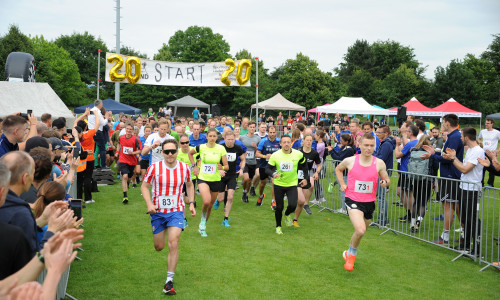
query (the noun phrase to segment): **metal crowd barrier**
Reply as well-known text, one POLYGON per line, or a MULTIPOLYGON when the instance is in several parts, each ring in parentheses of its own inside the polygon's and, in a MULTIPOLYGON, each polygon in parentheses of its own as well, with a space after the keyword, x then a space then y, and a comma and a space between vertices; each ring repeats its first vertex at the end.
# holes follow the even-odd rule
MULTIPOLYGON (((427 176, 394 170, 387 170, 391 178, 391 184, 389 188, 379 188, 377 192, 377 203, 372 226, 376 226, 384 230, 380 235, 390 232, 407 236, 456 252, 457 256, 453 261, 461 257, 468 257, 477 262, 487 264, 481 271, 491 266, 500 270, 500 189, 494 188, 482 188, 480 184, 469 182, 433 176, 427 176), (455 208, 445 221, 445 205, 455 208), (445 199, 462 200, 458 202, 440 201, 445 199), (475 192, 468 192, 463 190, 475 190, 475 192), (447 229, 449 234, 443 234, 447 229)), ((326 210, 337 213, 346 214, 344 203, 335 174, 335 166, 340 162, 326 159, 323 165, 323 176, 318 180, 317 188, 323 188, 324 202, 316 195, 316 200, 312 200, 312 205, 316 205, 321 211, 326 210)))
MULTIPOLYGON (((64 299, 67 297, 71 299, 76 300, 74 297, 66 293, 69 276, 71 266, 69 266, 67 270, 63 273, 60 280, 58 284, 56 296, 55 300, 56 299, 64 299)), ((38 277, 36 281, 43 285, 43 283, 47 274, 47 270, 45 268, 40 275, 38 277)))

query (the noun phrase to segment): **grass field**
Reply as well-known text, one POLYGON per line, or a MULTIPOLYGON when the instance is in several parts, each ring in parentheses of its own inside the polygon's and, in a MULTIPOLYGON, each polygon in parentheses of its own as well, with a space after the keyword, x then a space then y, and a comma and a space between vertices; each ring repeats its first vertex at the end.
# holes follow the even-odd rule
MULTIPOLYGON (((207 226, 208 238, 201 238, 197 230, 201 213, 200 205, 195 218, 188 217, 189 225, 180 238, 180 257, 174 280, 179 299, 275 299, 390 298, 450 299, 455 298, 500 299, 499 280, 499 271, 491 268, 479 273, 479 265, 466 257, 452 263, 455 253, 407 237, 388 234, 380 236, 381 230, 371 226, 360 245, 354 271, 348 273, 343 267, 342 251, 348 247, 352 227, 347 216, 313 209, 313 215, 301 215, 299 228, 283 227, 284 235, 279 236, 274 233, 274 215, 269 206, 270 200, 266 197, 264 207, 255 207, 256 197, 250 197, 250 203, 246 204, 241 201, 241 188, 236 193, 231 219, 231 229, 220 226, 223 216, 222 207, 213 212, 207 226)), ((79 299, 153 299, 165 297, 162 290, 166 275, 167 249, 160 252, 154 251, 149 217, 145 214, 146 206, 138 188, 129 190, 130 203, 126 206, 121 204, 121 187, 116 184, 112 186, 99 187, 100 192, 94 194, 95 203, 84 208, 85 228, 84 250, 78 254, 83 260, 73 262, 67 292, 79 299)), ((197 202, 202 203, 198 195, 197 202)))

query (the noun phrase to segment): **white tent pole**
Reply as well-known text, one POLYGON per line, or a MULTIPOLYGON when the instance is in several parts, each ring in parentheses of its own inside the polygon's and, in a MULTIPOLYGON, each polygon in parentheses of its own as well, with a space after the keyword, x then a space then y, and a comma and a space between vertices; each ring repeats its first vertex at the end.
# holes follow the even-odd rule
POLYGON ((256 67, 256 85, 255 83, 256 91, 256 121, 258 127, 258 125, 258 92, 258 62, 259 58, 257 57, 255 57, 256 67))

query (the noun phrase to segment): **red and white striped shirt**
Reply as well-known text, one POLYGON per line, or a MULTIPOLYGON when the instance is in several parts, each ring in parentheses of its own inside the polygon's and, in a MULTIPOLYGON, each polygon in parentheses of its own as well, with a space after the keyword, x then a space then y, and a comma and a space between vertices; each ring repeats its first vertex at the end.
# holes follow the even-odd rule
POLYGON ((152 203, 159 209, 158 212, 166 213, 180 211, 184 211, 185 206, 183 198, 183 185, 187 182, 191 182, 191 175, 189 167, 186 163, 177 161, 177 165, 173 168, 169 168, 163 160, 161 160, 151 165, 147 170, 144 181, 152 185, 152 203))

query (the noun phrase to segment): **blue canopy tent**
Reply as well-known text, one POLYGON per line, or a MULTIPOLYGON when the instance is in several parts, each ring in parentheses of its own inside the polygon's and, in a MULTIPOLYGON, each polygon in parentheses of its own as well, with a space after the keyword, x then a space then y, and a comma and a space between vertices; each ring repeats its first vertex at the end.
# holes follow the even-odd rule
MULTIPOLYGON (((108 111, 112 111, 114 113, 112 114, 122 113, 130 115, 137 115, 141 114, 142 110, 131 106, 129 105, 118 102, 112 99, 105 99, 104 101, 103 99, 103 104, 104 108, 108 111)), ((89 104, 84 106, 76 107, 74 110, 75 113, 78 114, 84 113, 86 108, 88 107, 90 108, 94 107, 94 104, 89 104)))

